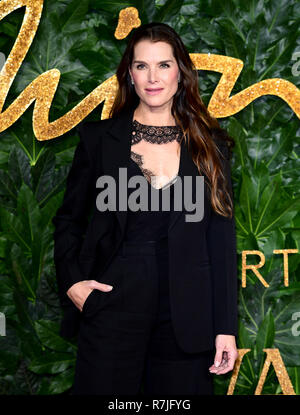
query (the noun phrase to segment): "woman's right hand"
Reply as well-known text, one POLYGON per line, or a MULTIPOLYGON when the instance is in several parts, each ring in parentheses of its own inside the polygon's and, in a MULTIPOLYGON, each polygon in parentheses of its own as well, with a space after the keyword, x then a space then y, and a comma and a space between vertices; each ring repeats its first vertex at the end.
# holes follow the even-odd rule
POLYGON ((84 280, 74 284, 68 289, 67 294, 68 296, 79 310, 82 312, 82 309, 85 302, 90 293, 95 289, 100 289, 98 290, 106 292, 110 291, 113 287, 107 284, 101 283, 94 280, 84 280))

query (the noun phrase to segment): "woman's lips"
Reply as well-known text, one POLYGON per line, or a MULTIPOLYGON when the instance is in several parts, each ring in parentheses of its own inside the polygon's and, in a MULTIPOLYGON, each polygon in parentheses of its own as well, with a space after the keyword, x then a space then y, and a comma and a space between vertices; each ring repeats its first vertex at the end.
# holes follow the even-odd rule
POLYGON ((158 89, 146 89, 144 90, 148 93, 146 94, 154 95, 159 94, 163 89, 164 88, 160 88, 158 89))

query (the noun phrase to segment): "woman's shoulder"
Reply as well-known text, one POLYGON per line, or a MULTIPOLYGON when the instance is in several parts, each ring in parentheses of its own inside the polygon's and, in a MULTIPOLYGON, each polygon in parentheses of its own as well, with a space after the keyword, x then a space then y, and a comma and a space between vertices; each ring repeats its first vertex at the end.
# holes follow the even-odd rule
POLYGON ((100 133, 106 130, 110 125, 112 121, 111 117, 106 119, 93 121, 88 121, 84 120, 82 121, 75 127, 79 134, 85 137, 86 136, 99 136, 99 132, 100 133))
POLYGON ((103 136, 104 132, 110 127, 111 119, 102 119, 104 120, 88 121, 84 120, 79 123, 75 128, 79 136, 81 143, 83 144, 91 159, 95 161, 96 159, 96 155, 99 151, 99 144, 101 140, 101 136, 103 136))

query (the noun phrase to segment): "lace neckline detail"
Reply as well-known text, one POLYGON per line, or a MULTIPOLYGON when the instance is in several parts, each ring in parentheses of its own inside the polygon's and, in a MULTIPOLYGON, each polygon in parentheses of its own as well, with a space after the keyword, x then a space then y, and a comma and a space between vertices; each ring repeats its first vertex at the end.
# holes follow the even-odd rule
POLYGON ((139 123, 137 120, 133 120, 132 125, 133 123, 132 138, 132 144, 135 144, 139 142, 143 139, 149 142, 159 144, 167 143, 175 140, 179 142, 181 138, 182 134, 180 127, 176 125, 174 126, 152 126, 139 123))
POLYGON ((178 177, 178 173, 174 176, 165 184, 161 187, 156 187, 156 182, 157 178, 156 177, 151 170, 143 168, 143 156, 139 154, 132 151, 131 152, 131 159, 132 161, 143 175, 146 179, 149 184, 153 189, 158 190, 160 191, 165 189, 172 185, 177 179, 178 177))

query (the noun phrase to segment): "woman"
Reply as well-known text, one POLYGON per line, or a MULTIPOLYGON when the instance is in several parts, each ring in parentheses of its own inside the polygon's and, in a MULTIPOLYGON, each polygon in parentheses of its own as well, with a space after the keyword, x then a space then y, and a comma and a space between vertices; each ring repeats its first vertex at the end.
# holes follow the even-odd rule
POLYGON ((60 298, 65 312, 60 335, 69 338, 78 333, 78 347, 73 394, 136 394, 140 392, 161 394, 213 394, 213 374, 223 374, 232 370, 237 356, 235 337, 237 333, 237 276, 235 234, 228 146, 232 141, 220 127, 216 119, 210 116, 199 95, 197 73, 181 40, 172 28, 163 23, 151 23, 139 27, 132 34, 117 71, 119 88, 109 119, 84 123, 79 127, 80 139, 69 175, 63 203, 53 220, 55 227, 55 260, 60 298), (202 202, 202 215, 189 215, 191 205, 197 209, 202 202), (144 202, 155 199, 159 201, 156 210, 144 202), (139 183, 143 190, 128 184, 132 179, 139 183), (166 210, 162 201, 164 197, 171 203, 166 210), (124 210, 124 196, 128 203, 124 210), (199 179, 204 176, 204 187, 199 179))

